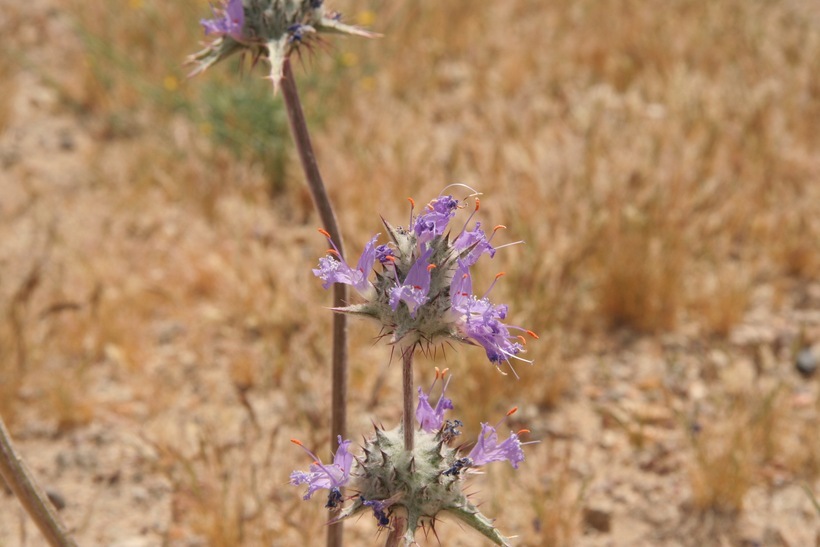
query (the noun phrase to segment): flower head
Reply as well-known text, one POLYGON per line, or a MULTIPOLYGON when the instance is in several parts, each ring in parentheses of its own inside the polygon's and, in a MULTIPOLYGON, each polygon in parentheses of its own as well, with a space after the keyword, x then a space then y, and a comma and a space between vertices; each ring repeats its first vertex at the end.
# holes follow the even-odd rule
POLYGON ((429 402, 430 392, 439 380, 443 381, 445 374, 437 370, 433 384, 428 392, 420 391, 419 406, 416 415, 421 427, 415 434, 415 442, 411 453, 405 449, 401 427, 389 430, 376 427, 374 434, 364 440, 363 456, 354 458, 348 489, 358 493, 343 504, 339 516, 333 522, 366 512, 371 513, 380 528, 389 527, 395 515, 406 517, 407 528, 402 545, 413 545, 417 529, 425 525, 434 526, 438 516, 443 513, 454 516, 498 545, 509 545, 508 541, 470 500, 465 491, 466 479, 477 468, 492 462, 508 461, 517 469, 525 456, 518 435, 512 434, 506 441, 499 443, 494 428, 483 423, 478 442, 469 454, 463 454, 461 446, 449 446, 455 435, 452 431, 461 425, 460 421, 443 421, 444 410, 453 408, 452 401, 443 396, 448 383, 443 384, 441 398, 434 409, 429 402))
POLYGON ((341 14, 325 10, 322 0, 222 0, 222 7, 213 9, 214 18, 201 20, 207 35, 217 37, 201 51, 189 57, 189 62, 196 65, 191 75, 198 74, 220 61, 236 53, 249 53, 252 59, 266 58, 271 66, 270 77, 276 90, 282 75, 282 68, 287 57, 300 46, 305 44, 322 32, 373 37, 378 35, 341 22, 341 14))
POLYGON ((297 440, 291 441, 300 446, 315 460, 310 466, 308 472, 298 471, 293 471, 290 476, 290 484, 295 485, 308 484, 308 489, 303 499, 308 500, 317 490, 326 489, 330 490, 327 505, 332 508, 342 502, 340 488, 349 481, 351 468, 353 461, 353 456, 349 451, 350 440, 343 441, 340 435, 338 439, 339 445, 332 464, 323 464, 317 456, 297 440))
POLYGON ((523 337, 518 332, 535 336, 531 331, 505 323, 508 311, 507 305, 492 303, 487 296, 489 290, 482 296, 473 295, 470 269, 483 256, 493 257, 497 251, 490 242, 497 229, 489 236, 483 231, 479 222, 469 223, 478 210, 478 198, 475 208, 462 228, 453 229, 452 222, 459 210, 466 208, 467 200, 459 201, 449 194, 434 198, 418 215, 412 217, 408 228, 395 227, 384 221, 389 237, 388 243, 377 245, 377 236, 368 243, 355 270, 350 268, 331 241, 331 255, 320 259, 319 267, 312 272, 322 279, 325 289, 333 283, 351 284, 365 298, 365 302, 336 309, 336 311, 367 316, 377 320, 394 343, 407 347, 415 345, 429 345, 446 338, 483 347, 489 360, 498 367, 515 359, 530 362, 519 357, 525 350, 523 337), (377 261, 381 268, 370 282, 367 276, 377 261))

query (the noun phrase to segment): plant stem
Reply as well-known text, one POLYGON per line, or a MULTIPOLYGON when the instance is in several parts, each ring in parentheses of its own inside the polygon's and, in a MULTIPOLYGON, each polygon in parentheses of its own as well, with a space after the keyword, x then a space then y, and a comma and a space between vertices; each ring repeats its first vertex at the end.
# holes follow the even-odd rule
POLYGON ((403 417, 402 419, 405 451, 412 452, 414 448, 414 440, 415 428, 413 404, 414 397, 413 391, 414 387, 413 376, 413 361, 414 347, 403 348, 402 356, 403 366, 402 376, 403 384, 403 417))
MULTIPOLYGON (((283 68, 283 76, 280 82, 291 130, 314 203, 325 229, 329 234, 340 254, 344 256, 342 236, 319 170, 299 98, 290 60, 286 58, 283 68)), ((332 378, 331 424, 331 447, 334 452, 338 447, 338 437, 346 438, 346 418, 348 371, 347 360, 347 317, 343 314, 336 312, 333 316, 332 378)), ((341 522, 328 527, 327 547, 342 547, 343 527, 341 522)), ((347 286, 336 282, 333 293, 333 308, 342 307, 347 304, 347 286)))
POLYGON ((392 527, 385 543, 385 547, 398 547, 406 531, 407 525, 407 519, 402 515, 397 515, 393 517, 392 527))
POLYGON ((3 421, 0 416, 0 477, 2 477, 38 527, 49 544, 54 547, 76 547, 76 543, 72 539, 61 522, 51 502, 37 484, 22 459, 14 450, 10 436, 3 421))

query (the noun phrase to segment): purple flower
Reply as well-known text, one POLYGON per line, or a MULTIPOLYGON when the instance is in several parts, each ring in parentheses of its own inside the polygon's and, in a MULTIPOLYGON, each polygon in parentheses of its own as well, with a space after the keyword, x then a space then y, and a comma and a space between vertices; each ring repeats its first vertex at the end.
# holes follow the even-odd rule
POLYGON ((487 237, 483 230, 480 229, 480 222, 476 222, 475 227, 473 231, 464 230, 453 242, 453 248, 460 253, 468 251, 460 260, 467 266, 473 266, 478 260, 482 254, 487 253, 492 258, 495 254, 495 248, 491 246, 487 237))
POLYGON ((242 0, 228 0, 226 7, 220 10, 212 9, 214 15, 214 19, 202 19, 201 23, 207 35, 214 34, 223 36, 227 35, 237 41, 243 41, 244 12, 242 0), (220 18, 218 11, 223 12, 220 18))
POLYGON ((380 245, 376 247, 376 258, 383 266, 394 259, 395 259, 395 255, 393 251, 389 246, 385 245, 380 245))
POLYGON ((515 470, 524 459, 524 455, 518 435, 511 432, 510 437, 499 445, 496 429, 485 422, 480 425, 482 429, 476 444, 468 456, 471 461, 473 466, 480 466, 491 462, 508 460, 515 470))
POLYGON ((330 495, 327 506, 334 507, 342 500, 339 489, 349 481, 353 455, 347 450, 352 441, 348 440, 343 441, 340 435, 338 439, 339 445, 335 455, 333 464, 326 465, 321 463, 320 459, 299 441, 293 440, 291 441, 303 448, 315 461, 310 465, 308 472, 298 471, 293 471, 290 476, 290 484, 295 485, 308 484, 308 489, 303 499, 308 500, 319 489, 330 489, 330 495))
POLYGON ((431 279, 429 259, 433 252, 433 248, 429 248, 416 260, 409 270, 403 284, 393 288, 390 293, 389 305, 395 311, 398 307, 400 301, 405 302, 410 310, 411 317, 415 317, 415 314, 418 308, 427 302, 431 279))
POLYGON ((423 388, 418 387, 419 401, 416 412, 416 418, 420 425, 421 429, 427 432, 433 432, 441 429, 444 423, 444 411, 454 408, 451 399, 445 397, 446 390, 449 383, 449 379, 443 386, 442 393, 436 405, 435 409, 429 404, 429 396, 439 377, 438 367, 436 370, 436 378, 427 393, 424 393, 423 388))
POLYGON ((387 509, 393 504, 388 500, 367 500, 363 497, 360 496, 361 498, 362 505, 367 506, 372 508, 375 518, 377 519, 378 525, 381 528, 387 527, 390 523, 389 518, 387 515, 387 509))
POLYGON ((458 207, 458 201, 449 196, 441 196, 428 204, 426 212, 419 214, 416 218, 414 226, 414 232, 418 239, 419 243, 425 243, 431 240, 435 237, 443 234, 450 219, 455 215, 455 211, 458 207))
POLYGON ((366 296, 372 286, 368 278, 370 272, 376 259, 377 251, 375 244, 378 234, 366 245, 355 269, 351 268, 340 255, 335 245, 327 233, 323 231, 333 248, 330 252, 336 257, 327 256, 319 259, 319 268, 311 271, 323 281, 323 288, 328 289, 333 283, 342 283, 352 285, 361 295, 366 296))
POLYGON ((519 327, 509 327, 500 321, 506 318, 508 309, 507 305, 494 305, 486 298, 479 298, 472 294, 471 277, 466 264, 459 261, 451 285, 450 294, 453 312, 459 316, 459 323, 464 335, 479 344, 484 348, 488 358, 492 363, 497 364, 510 359, 523 351, 523 346, 518 337, 511 334, 509 329, 513 328, 527 332, 519 327))

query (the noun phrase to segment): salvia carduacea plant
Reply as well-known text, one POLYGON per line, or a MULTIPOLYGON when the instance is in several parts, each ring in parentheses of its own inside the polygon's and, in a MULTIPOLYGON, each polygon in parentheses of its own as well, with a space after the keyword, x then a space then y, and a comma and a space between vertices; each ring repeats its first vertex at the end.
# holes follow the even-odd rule
MULTIPOLYGON (((495 256, 494 236, 503 226, 496 226, 488 235, 472 217, 479 211, 479 199, 475 193, 460 201, 449 195, 440 195, 415 215, 413 200, 408 227, 394 226, 383 220, 388 240, 380 245, 378 233, 366 245, 355 266, 348 263, 325 232, 331 247, 313 272, 327 288, 338 282, 352 286, 363 300, 334 310, 376 320, 391 344, 400 348, 405 365, 412 367, 412 352, 417 348, 428 353, 439 344, 455 341, 483 347, 488 361, 506 375, 505 368, 514 372, 512 361, 532 362, 523 358, 527 336, 538 337, 527 329, 506 324, 507 305, 492 303, 487 296, 495 282, 480 296, 473 293, 470 269, 482 256, 495 256), (453 226, 457 211, 468 208, 472 209, 467 220, 453 226)), ((507 461, 516 469, 525 458, 518 432, 499 442, 498 425, 481 424, 481 432, 473 445, 454 445, 463 422, 445 418, 445 411, 455 408, 445 394, 449 380, 436 367, 436 378, 427 393, 419 387, 414 411, 407 402, 412 386, 404 375, 404 414, 401 426, 388 430, 377 426, 374 433, 365 440, 360 455, 353 455, 350 441, 341 439, 332 464, 325 464, 304 446, 314 461, 307 472, 294 471, 291 476, 292 485, 307 485, 306 500, 321 488, 328 491, 326 508, 343 510, 330 522, 335 522, 370 510, 380 529, 389 529, 387 545, 413 545, 418 528, 432 529, 440 515, 450 514, 501 546, 509 542, 464 494, 465 478, 492 462, 507 461), (442 380, 442 391, 435 406, 429 400, 437 381, 442 380)))
POLYGON ((213 18, 200 21, 206 34, 215 38, 206 47, 189 58, 189 62, 195 65, 192 75, 200 73, 216 63, 237 53, 248 54, 254 63, 263 57, 270 65, 269 77, 277 89, 283 75, 283 67, 289 55, 304 45, 309 47, 312 42, 320 40, 319 33, 330 33, 374 37, 378 35, 355 26, 343 23, 341 13, 327 10, 323 0, 229 0, 218 7, 213 7, 213 18))
MULTIPOLYGON (((527 329, 505 323, 508 307, 491 302, 487 296, 495 282, 480 296, 473 293, 470 269, 482 256, 494 257, 497 248, 491 243, 500 225, 486 235, 479 222, 469 225, 480 206, 476 192, 462 201, 441 194, 416 215, 412 209, 408 227, 394 226, 384 221, 388 241, 378 245, 378 234, 367 243, 355 267, 346 261, 339 231, 318 171, 290 69, 289 55, 320 40, 320 32, 372 37, 376 34, 342 22, 340 14, 326 10, 323 0, 228 0, 213 8, 213 18, 201 20, 206 34, 214 38, 204 49, 188 58, 196 74, 237 53, 249 56, 253 64, 263 58, 270 64, 269 76, 275 92, 282 87, 291 125, 308 182, 326 228, 323 232, 332 247, 314 271, 326 288, 351 286, 361 297, 359 303, 346 303, 343 290, 334 290, 335 312, 372 318, 381 325, 381 334, 402 352, 403 416, 401 425, 389 431, 377 426, 373 437, 365 439, 361 457, 353 454, 350 441, 338 435, 333 463, 326 464, 303 446, 313 460, 308 472, 294 471, 290 483, 308 486, 305 500, 321 489, 328 490, 326 506, 333 511, 333 523, 370 509, 380 529, 389 529, 387 545, 413 544, 418 527, 433 527, 440 514, 449 513, 501 546, 509 542, 464 494, 464 478, 491 462, 507 461, 516 469, 525 458, 518 432, 499 443, 496 427, 481 423, 481 433, 471 449, 451 445, 460 434, 461 421, 444 419, 444 411, 454 408, 451 400, 445 397, 446 382, 435 408, 429 402, 430 391, 418 390, 418 404, 413 411, 413 353, 419 347, 423 352, 452 341, 482 346, 489 361, 505 374, 505 368, 515 373, 513 361, 532 362, 523 358, 527 336, 538 337, 527 329), (460 228, 450 225, 457 211, 466 208, 470 198, 474 204, 472 213, 460 228)), ((337 339, 334 325, 334 431, 344 431, 344 386, 340 385, 346 368, 344 353, 342 334, 337 339)), ((341 534, 330 535, 328 545, 341 545, 341 534)), ((436 382, 446 374, 436 370, 436 382)))
MULTIPOLYGON (((346 34, 371 38, 379 35, 342 22, 342 15, 328 10, 322 0, 226 0, 212 8, 213 18, 201 20, 205 33, 213 39, 199 52, 189 57, 188 62, 194 66, 191 76, 201 73, 215 64, 235 54, 250 58, 253 65, 263 58, 271 66, 268 78, 272 81, 274 94, 281 89, 291 130, 308 186, 320 217, 327 232, 333 235, 339 247, 342 247, 341 233, 316 160, 290 63, 290 55, 321 42, 320 33, 346 34)), ((346 318, 340 315, 333 319, 331 430, 332 443, 346 433, 347 372, 347 338, 346 318)), ((338 526, 328 529, 328 547, 339 547, 342 543, 342 528, 338 526)), ((347 301, 346 285, 337 285, 333 292, 333 306, 341 306, 347 301)))

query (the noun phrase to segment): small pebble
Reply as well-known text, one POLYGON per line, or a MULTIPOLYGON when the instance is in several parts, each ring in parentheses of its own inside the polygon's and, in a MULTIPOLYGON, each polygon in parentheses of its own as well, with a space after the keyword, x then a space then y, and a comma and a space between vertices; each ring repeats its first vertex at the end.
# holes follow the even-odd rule
POLYGON ((795 362, 795 366, 798 372, 805 378, 809 378, 814 375, 817 369, 817 359, 810 348, 803 348, 797 355, 795 362))
POLYGON ((52 489, 46 489, 46 495, 53 505, 59 511, 65 508, 66 502, 63 496, 58 492, 52 489))

